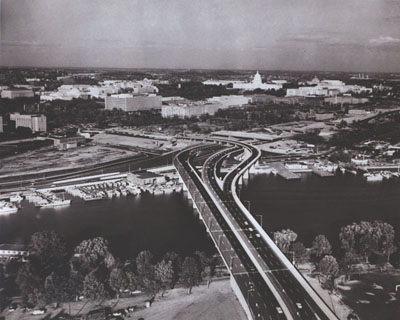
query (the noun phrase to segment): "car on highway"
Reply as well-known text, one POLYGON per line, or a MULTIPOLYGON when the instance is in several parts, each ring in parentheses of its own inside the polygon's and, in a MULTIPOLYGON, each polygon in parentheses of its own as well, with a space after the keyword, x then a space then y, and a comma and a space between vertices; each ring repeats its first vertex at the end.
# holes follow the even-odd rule
POLYGON ((282 307, 276 307, 276 309, 278 313, 279 314, 283 314, 283 312, 281 308, 282 307))
POLYGON ((42 308, 42 309, 35 310, 30 313, 33 315, 41 315, 45 313, 46 311, 46 310, 42 308))
POLYGON ((302 309, 302 307, 301 303, 296 303, 296 305, 298 309, 302 309))

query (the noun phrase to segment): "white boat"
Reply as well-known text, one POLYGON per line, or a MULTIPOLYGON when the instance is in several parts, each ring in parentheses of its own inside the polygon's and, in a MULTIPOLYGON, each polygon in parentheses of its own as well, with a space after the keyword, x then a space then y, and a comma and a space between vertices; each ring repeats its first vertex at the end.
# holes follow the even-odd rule
POLYGON ((64 200, 58 199, 60 200, 49 201, 46 203, 40 204, 40 207, 43 208, 57 207, 61 206, 65 206, 70 205, 71 201, 72 200, 64 200))
POLYGON ((379 174, 380 173, 376 173, 374 174, 367 174, 365 175, 367 180, 367 181, 371 182, 382 181, 383 179, 383 175, 379 174))
POLYGON ((19 194, 14 194, 10 196, 10 201, 12 202, 16 202, 18 203, 22 201, 23 199, 23 197, 19 194))
POLYGON ((9 203, 4 201, 0 201, 0 215, 3 215, 15 213, 18 211, 18 207, 15 206, 9 203))

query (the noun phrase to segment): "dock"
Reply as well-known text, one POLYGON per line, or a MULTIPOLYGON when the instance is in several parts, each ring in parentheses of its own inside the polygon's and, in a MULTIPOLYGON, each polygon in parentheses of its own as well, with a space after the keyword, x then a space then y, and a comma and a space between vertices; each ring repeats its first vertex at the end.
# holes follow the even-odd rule
POLYGON ((319 169, 320 168, 314 167, 313 166, 312 172, 318 176, 323 177, 329 177, 334 176, 334 173, 319 169))
POLYGON ((290 171, 281 163, 277 162, 267 164, 271 167, 276 170, 277 174, 281 177, 287 180, 301 179, 300 178, 302 177, 300 175, 290 171))

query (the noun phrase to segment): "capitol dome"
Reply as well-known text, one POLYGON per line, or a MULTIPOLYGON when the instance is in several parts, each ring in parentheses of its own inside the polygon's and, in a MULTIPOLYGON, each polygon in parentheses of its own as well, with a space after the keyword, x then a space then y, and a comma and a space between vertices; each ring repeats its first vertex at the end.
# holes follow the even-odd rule
POLYGON ((252 83, 255 84, 261 84, 262 82, 261 76, 258 71, 257 72, 254 77, 252 83))

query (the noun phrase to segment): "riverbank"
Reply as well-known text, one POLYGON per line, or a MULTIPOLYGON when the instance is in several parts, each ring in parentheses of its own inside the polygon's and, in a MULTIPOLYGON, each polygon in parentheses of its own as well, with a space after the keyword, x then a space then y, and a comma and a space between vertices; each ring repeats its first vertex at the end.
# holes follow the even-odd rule
MULTIPOLYGON (((147 320, 185 320, 189 319, 204 320, 214 319, 245 320, 246 317, 230 286, 230 280, 213 281, 208 289, 206 284, 194 288, 190 296, 185 288, 178 288, 168 291, 163 297, 157 296, 157 297, 150 308, 143 308, 148 297, 142 295, 126 298, 109 300, 102 304, 102 307, 111 307, 115 310, 123 309, 134 305, 143 310, 135 311, 130 314, 135 319, 143 318, 147 320)), ((64 304, 60 307, 56 309, 49 309, 46 314, 39 316, 32 315, 28 312, 24 312, 19 309, 9 313, 7 309, 2 314, 6 320, 14 320, 25 319, 23 320, 53 319, 57 315, 63 313, 75 315, 79 312, 79 314, 86 314, 92 310, 99 309, 99 306, 95 303, 87 303, 81 301, 68 304, 64 304)))

